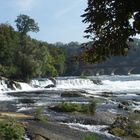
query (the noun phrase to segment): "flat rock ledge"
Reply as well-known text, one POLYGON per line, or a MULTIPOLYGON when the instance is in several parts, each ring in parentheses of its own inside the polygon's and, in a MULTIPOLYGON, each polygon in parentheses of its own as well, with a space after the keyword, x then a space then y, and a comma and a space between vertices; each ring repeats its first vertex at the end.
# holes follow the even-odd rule
MULTIPOLYGON (((41 138, 41 139, 42 140, 84 140, 87 135, 93 134, 93 133, 85 131, 75 130, 77 129, 72 129, 66 125, 64 124, 60 124, 56 122, 48 122, 45 124, 41 122, 31 121, 28 122, 27 130, 28 134, 31 139, 32 140, 40 140, 40 139, 36 139, 35 136, 37 136, 41 138)), ((106 135, 98 134, 94 134, 97 136, 98 140, 121 140, 120 138, 110 137, 104 136, 106 135)))

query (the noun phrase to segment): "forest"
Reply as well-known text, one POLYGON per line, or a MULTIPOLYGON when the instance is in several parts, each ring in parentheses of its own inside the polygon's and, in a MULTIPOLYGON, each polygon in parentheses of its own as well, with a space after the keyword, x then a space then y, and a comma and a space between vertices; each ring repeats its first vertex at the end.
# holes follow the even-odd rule
MULTIPOLYGON (((129 65, 130 64, 132 65, 133 63, 138 64, 140 59, 139 54, 140 49, 137 47, 140 46, 140 40, 138 39, 134 39, 134 42, 131 42, 131 51, 125 57, 123 56, 116 56, 112 57, 112 59, 105 62, 93 64, 89 64, 84 62, 79 59, 81 54, 84 50, 83 48, 83 44, 81 44, 77 42, 72 42, 65 44, 61 42, 58 42, 54 44, 52 44, 34 39, 30 37, 27 33, 29 31, 33 31, 29 29, 25 33, 19 28, 17 32, 11 25, 3 23, 1 23, 0 26, 0 75, 11 79, 26 81, 30 80, 31 78, 42 77, 65 76, 78 76, 82 74, 83 68, 84 67, 91 65, 93 66, 96 65, 117 65, 125 64, 129 65)), ((29 17, 24 15, 25 17, 30 19, 29 17)))

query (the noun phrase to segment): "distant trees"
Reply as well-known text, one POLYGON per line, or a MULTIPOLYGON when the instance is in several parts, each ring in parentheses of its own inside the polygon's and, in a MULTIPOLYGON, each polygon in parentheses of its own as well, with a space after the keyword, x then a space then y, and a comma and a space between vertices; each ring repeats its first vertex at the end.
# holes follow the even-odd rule
POLYGON ((86 35, 85 37, 89 38, 93 42, 91 42, 89 47, 87 43, 85 52, 82 58, 87 61, 92 63, 97 62, 103 61, 115 55, 125 55, 127 54, 130 47, 127 42, 133 41, 132 36, 136 36, 135 35, 140 33, 140 5, 139 0, 88 0, 88 6, 85 10, 85 13, 81 16, 84 18, 83 21, 84 23, 88 24, 88 26, 85 31, 86 35))
POLYGON ((0 75, 2 75, 9 78, 22 80, 27 81, 31 78, 36 77, 41 77, 56 76, 62 74, 64 71, 64 65, 65 57, 61 49, 62 48, 57 48, 53 45, 30 38, 30 36, 26 34, 31 31, 35 32, 39 31, 39 28, 37 24, 33 19, 28 16, 24 15, 21 15, 17 17, 16 22, 15 20, 18 30, 19 31, 15 31, 12 26, 11 26, 7 24, 0 24, 0 75))

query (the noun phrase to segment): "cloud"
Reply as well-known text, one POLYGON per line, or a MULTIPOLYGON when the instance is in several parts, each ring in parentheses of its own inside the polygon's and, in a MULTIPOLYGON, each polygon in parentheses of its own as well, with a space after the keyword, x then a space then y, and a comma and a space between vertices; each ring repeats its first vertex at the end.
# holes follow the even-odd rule
POLYGON ((32 8, 33 4, 34 1, 35 3, 35 0, 15 0, 17 1, 17 5, 20 7, 21 11, 31 10, 30 9, 32 8))

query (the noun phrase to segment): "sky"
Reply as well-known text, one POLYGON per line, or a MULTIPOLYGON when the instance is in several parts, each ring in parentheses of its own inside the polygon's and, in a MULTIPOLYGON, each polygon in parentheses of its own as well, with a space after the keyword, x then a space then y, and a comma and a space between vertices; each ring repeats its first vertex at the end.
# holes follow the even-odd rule
POLYGON ((87 0, 0 0, 0 7, 1 5, 0 12, 0 23, 8 23, 14 27, 16 30, 15 22, 14 22, 18 15, 22 14, 26 14, 32 18, 37 22, 40 29, 41 30, 37 33, 30 33, 31 37, 39 40, 46 41, 49 43, 61 42, 66 43, 73 41, 76 41, 82 43, 86 41, 88 41, 82 36, 86 35, 84 33, 86 26, 82 21, 82 18, 80 17, 84 12, 84 10, 87 6, 87 0))

